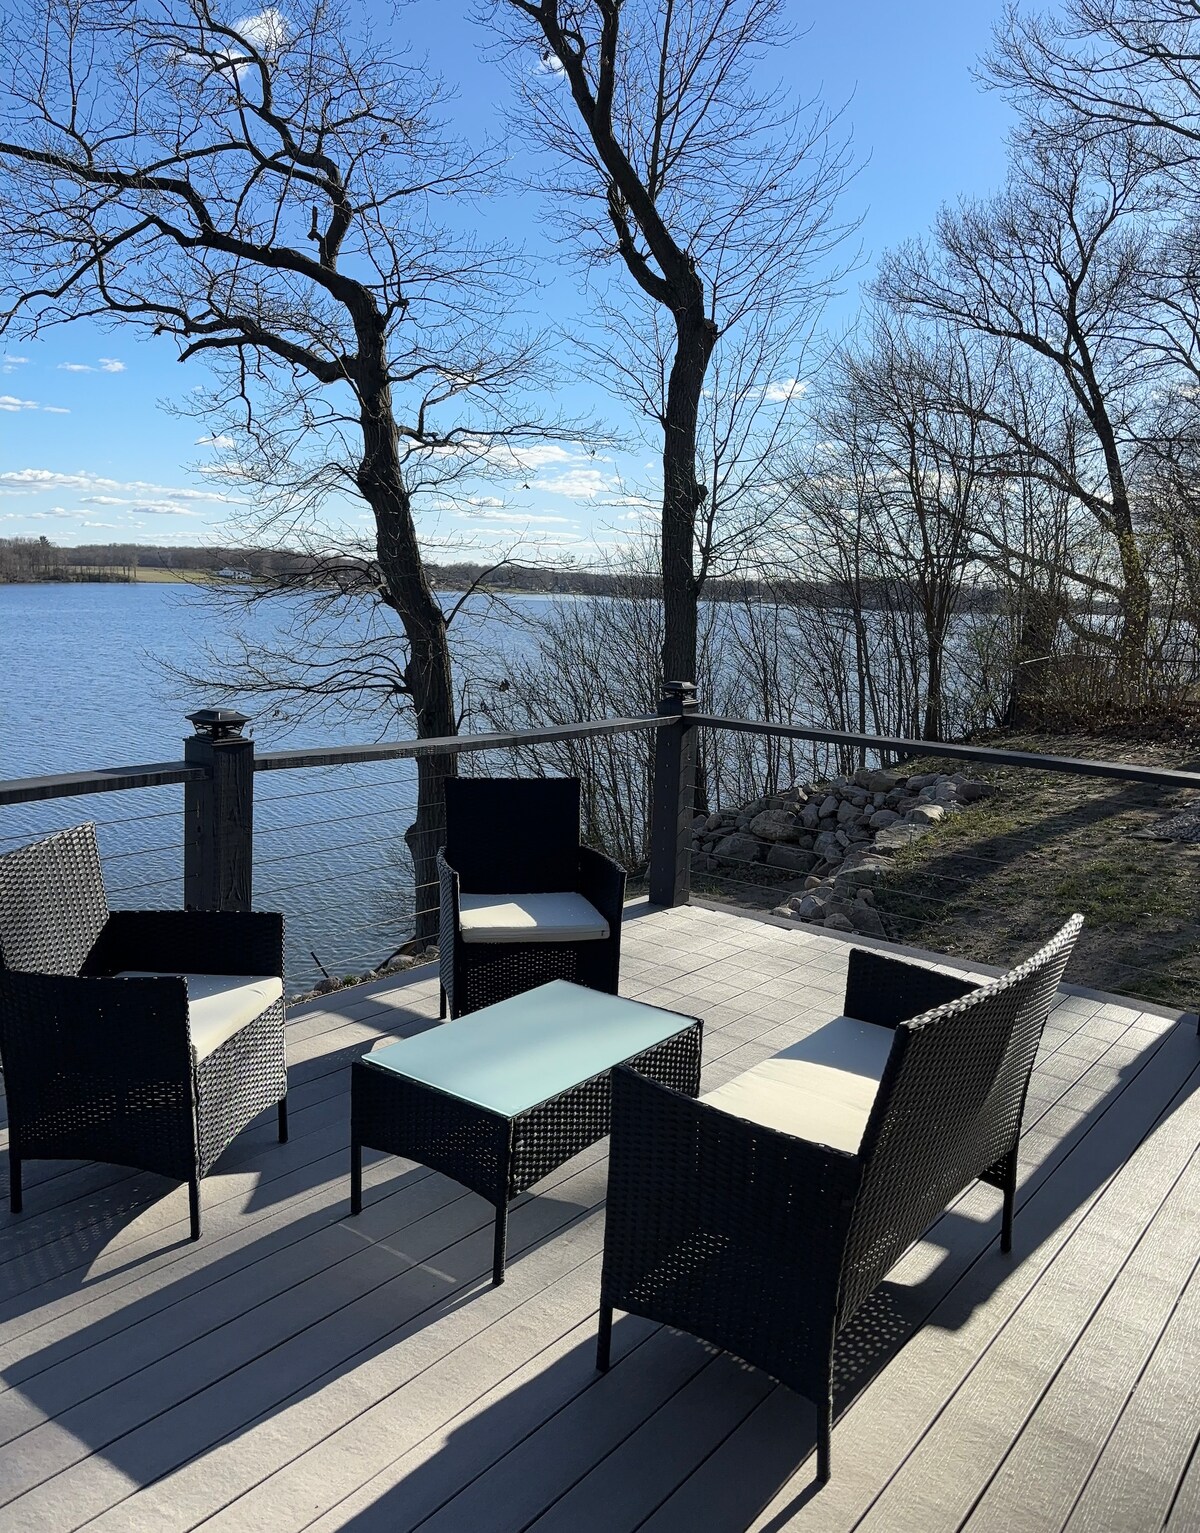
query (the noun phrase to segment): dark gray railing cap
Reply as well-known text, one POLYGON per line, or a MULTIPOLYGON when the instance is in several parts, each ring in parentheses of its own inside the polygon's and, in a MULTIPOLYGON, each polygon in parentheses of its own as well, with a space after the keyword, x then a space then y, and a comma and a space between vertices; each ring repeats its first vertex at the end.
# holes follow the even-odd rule
POLYGON ((194 726, 197 733, 206 735, 216 740, 240 736, 243 726, 250 722, 250 717, 236 710, 205 708, 196 711, 186 716, 194 726))

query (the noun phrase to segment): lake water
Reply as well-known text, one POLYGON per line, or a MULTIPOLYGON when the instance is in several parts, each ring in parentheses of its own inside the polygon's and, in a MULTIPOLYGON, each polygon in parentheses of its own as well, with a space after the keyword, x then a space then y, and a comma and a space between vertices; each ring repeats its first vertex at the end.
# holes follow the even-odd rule
MULTIPOLYGON (((188 585, 148 584, 0 585, 0 650, 5 670, 0 709, 0 779, 181 758, 187 715, 213 699, 182 695, 161 669, 163 663, 196 669, 203 640, 213 634, 213 613, 188 585)), ((412 883, 402 835, 411 818, 416 786, 411 762, 382 762, 360 766, 258 774, 255 781, 255 907, 284 910, 288 935, 288 983, 293 992, 320 978, 319 962, 332 973, 361 972, 382 960, 408 935, 412 883)), ((170 786, 0 808, 0 851, 55 828, 95 820, 113 906, 178 906, 182 901, 182 788, 170 786)), ((285 728, 259 700, 239 703, 256 720, 251 728, 257 747, 360 743, 381 738, 380 718, 368 712, 343 720, 316 719, 285 728)), ((473 643, 502 657, 527 643, 523 632, 479 603, 469 613, 473 643)), ((281 599, 254 608, 251 632, 266 648, 283 642, 296 609, 281 599)), ((522 610, 534 614, 552 598, 520 597, 522 610)), ((407 722, 390 730, 393 737, 412 733, 407 722)))

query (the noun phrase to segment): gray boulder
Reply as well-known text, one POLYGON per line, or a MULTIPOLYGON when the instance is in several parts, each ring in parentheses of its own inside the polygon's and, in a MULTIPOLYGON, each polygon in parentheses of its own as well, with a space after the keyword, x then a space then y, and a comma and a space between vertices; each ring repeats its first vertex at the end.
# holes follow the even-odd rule
POLYGON ((840 824, 844 824, 850 821, 857 820, 860 806, 856 805, 853 801, 847 799, 842 801, 837 810, 837 819, 840 824))
POLYGON ((901 821, 878 832, 874 843, 876 850, 882 852, 895 852, 903 849, 924 836, 930 833, 931 826, 905 821, 901 821))
POLYGON ((810 801, 805 804, 800 814, 800 823, 810 830, 815 831, 819 825, 819 806, 814 802, 810 801))
POLYGON ((839 808, 839 800, 832 794, 827 794, 820 804, 818 811, 820 818, 833 817, 837 815, 839 808))
POLYGON ((861 902, 855 902, 852 914, 848 919, 852 920, 853 927, 859 934, 886 939, 887 933, 879 913, 869 905, 861 902))
POLYGON ((998 790, 994 784, 968 780, 958 785, 958 795, 961 802, 966 803, 973 803, 995 795, 998 790))
POLYGON ((809 874, 818 860, 814 852, 797 846, 776 843, 770 847, 765 860, 767 865, 792 872, 809 874))
POLYGON ((843 849, 835 834, 831 832, 822 832, 816 836, 813 849, 817 856, 828 862, 841 862, 843 854, 843 849))
POLYGON ((899 815, 889 808, 879 808, 871 815, 869 822, 871 828, 875 830, 883 829, 899 820, 899 815))
POLYGON ((719 861, 736 863, 755 862, 761 860, 764 849, 763 844, 752 836, 739 833, 735 833, 725 837, 716 844, 713 854, 719 861))
POLYGON ((931 804, 920 804, 913 808, 906 817, 909 823, 931 825, 945 818, 947 808, 942 804, 933 803, 931 804))
POLYGON ((846 916, 840 913, 834 913, 826 916, 822 924, 825 929, 847 933, 852 933, 856 930, 853 922, 846 916))
POLYGON ((749 827, 750 833, 761 839, 772 842, 795 841, 798 832, 794 815, 787 810, 770 809, 757 814, 751 821, 749 827))

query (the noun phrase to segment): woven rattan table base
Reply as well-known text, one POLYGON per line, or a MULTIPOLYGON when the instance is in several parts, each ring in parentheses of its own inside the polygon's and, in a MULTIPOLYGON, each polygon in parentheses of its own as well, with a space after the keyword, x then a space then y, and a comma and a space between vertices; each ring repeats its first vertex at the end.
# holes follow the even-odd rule
MULTIPOLYGON (((610 1072, 609 1068, 511 1117, 497 1113, 429 1085, 360 1060, 353 1063, 351 1078, 351 1212, 362 1211, 362 1149, 371 1148, 401 1156, 442 1172, 489 1200, 496 1208, 493 1283, 504 1282, 508 1205, 513 1199, 607 1133, 610 1126, 610 1072)), ((654 1080, 694 1097, 699 1090, 702 1021, 680 1016, 680 1030, 652 1047, 619 1062, 654 1080)))

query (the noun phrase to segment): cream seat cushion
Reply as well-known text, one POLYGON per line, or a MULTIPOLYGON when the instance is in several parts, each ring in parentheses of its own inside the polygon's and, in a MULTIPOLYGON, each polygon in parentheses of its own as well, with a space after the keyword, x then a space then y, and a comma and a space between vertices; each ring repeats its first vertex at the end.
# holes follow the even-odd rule
POLYGON ((570 942, 607 939, 610 925, 588 900, 576 892, 514 894, 461 894, 459 904, 461 937, 465 943, 570 942))
POLYGON ((841 1015, 796 1044, 792 1045, 703 1096, 702 1100, 733 1115, 809 1141, 853 1153, 858 1150, 894 1036, 893 1030, 841 1015))
POLYGON ((182 977, 187 985, 189 1025, 193 1045, 198 1059, 206 1058, 283 996, 282 980, 276 976, 189 974, 167 976, 155 971, 124 971, 116 977, 182 977))

